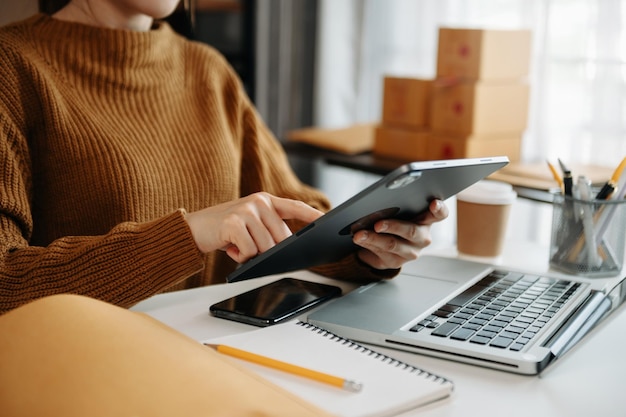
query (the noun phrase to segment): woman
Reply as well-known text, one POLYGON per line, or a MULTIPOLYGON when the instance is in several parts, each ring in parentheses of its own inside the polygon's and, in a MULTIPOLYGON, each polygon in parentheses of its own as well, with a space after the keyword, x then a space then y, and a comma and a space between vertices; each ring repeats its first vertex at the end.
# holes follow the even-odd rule
MULTIPOLYGON (((292 172, 281 147, 257 115, 235 75, 221 55, 208 46, 188 41, 174 33, 167 24, 154 22, 173 12, 178 0, 72 0, 52 16, 41 14, 0 29, 0 170, 0 312, 5 312, 36 298, 59 293, 78 293, 127 307, 158 292, 222 282, 237 264, 265 251, 330 208, 323 194, 300 183, 292 172)), ((383 219, 372 230, 355 233, 353 241, 363 249, 339 263, 320 267, 315 271, 338 278, 366 280, 392 278, 404 262, 415 259, 430 240, 429 225, 448 216, 446 206, 433 200, 430 212, 416 223, 383 219)))

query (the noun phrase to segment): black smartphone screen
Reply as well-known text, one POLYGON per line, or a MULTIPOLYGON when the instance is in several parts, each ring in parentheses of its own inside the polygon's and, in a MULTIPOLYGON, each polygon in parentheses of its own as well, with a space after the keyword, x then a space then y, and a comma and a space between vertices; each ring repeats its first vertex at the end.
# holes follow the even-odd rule
POLYGON ((305 311, 341 294, 341 289, 335 286, 291 278, 284 278, 235 296, 212 305, 209 310, 214 316, 246 323, 262 327, 278 323, 305 311))

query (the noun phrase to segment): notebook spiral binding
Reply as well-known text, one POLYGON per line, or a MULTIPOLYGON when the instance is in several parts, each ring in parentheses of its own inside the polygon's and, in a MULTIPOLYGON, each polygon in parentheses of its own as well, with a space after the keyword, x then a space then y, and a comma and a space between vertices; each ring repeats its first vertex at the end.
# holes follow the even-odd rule
POLYGON ((399 368, 406 370, 411 373, 415 373, 417 376, 421 376, 441 384, 453 384, 451 380, 429 372, 402 361, 396 359, 366 347, 352 340, 344 338, 326 330, 309 323, 301 321, 297 321, 297 325, 314 331, 321 335, 355 350, 399 368))

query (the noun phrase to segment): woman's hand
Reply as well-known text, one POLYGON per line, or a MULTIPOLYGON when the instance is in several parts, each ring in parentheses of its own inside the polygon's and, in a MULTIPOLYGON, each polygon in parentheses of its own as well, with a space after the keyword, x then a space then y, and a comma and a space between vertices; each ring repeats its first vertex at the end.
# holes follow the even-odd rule
POLYGON ((430 203, 429 211, 413 222, 388 219, 378 221, 374 226, 374 231, 368 230, 357 231, 353 238, 354 243, 364 248, 358 252, 359 259, 376 269, 398 269, 406 262, 417 259, 422 249, 431 243, 430 227, 433 223, 446 219, 449 213, 447 206, 441 200, 434 200, 430 203))
POLYGON ((204 253, 216 250, 225 250, 232 259, 241 263, 269 249, 292 234, 284 220, 289 219, 299 220, 306 223, 310 223, 320 217, 323 213, 300 201, 280 198, 261 191, 243 198, 187 214, 186 219, 198 248, 204 253))

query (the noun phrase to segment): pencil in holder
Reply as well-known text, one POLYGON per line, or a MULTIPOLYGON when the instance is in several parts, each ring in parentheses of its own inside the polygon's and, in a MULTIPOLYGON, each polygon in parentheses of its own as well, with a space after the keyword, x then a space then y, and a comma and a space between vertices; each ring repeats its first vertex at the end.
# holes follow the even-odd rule
POLYGON ((626 240, 626 200, 582 200, 559 194, 554 194, 550 254, 550 266, 561 271, 581 276, 594 277, 606 277, 618 275, 622 270, 626 240))

